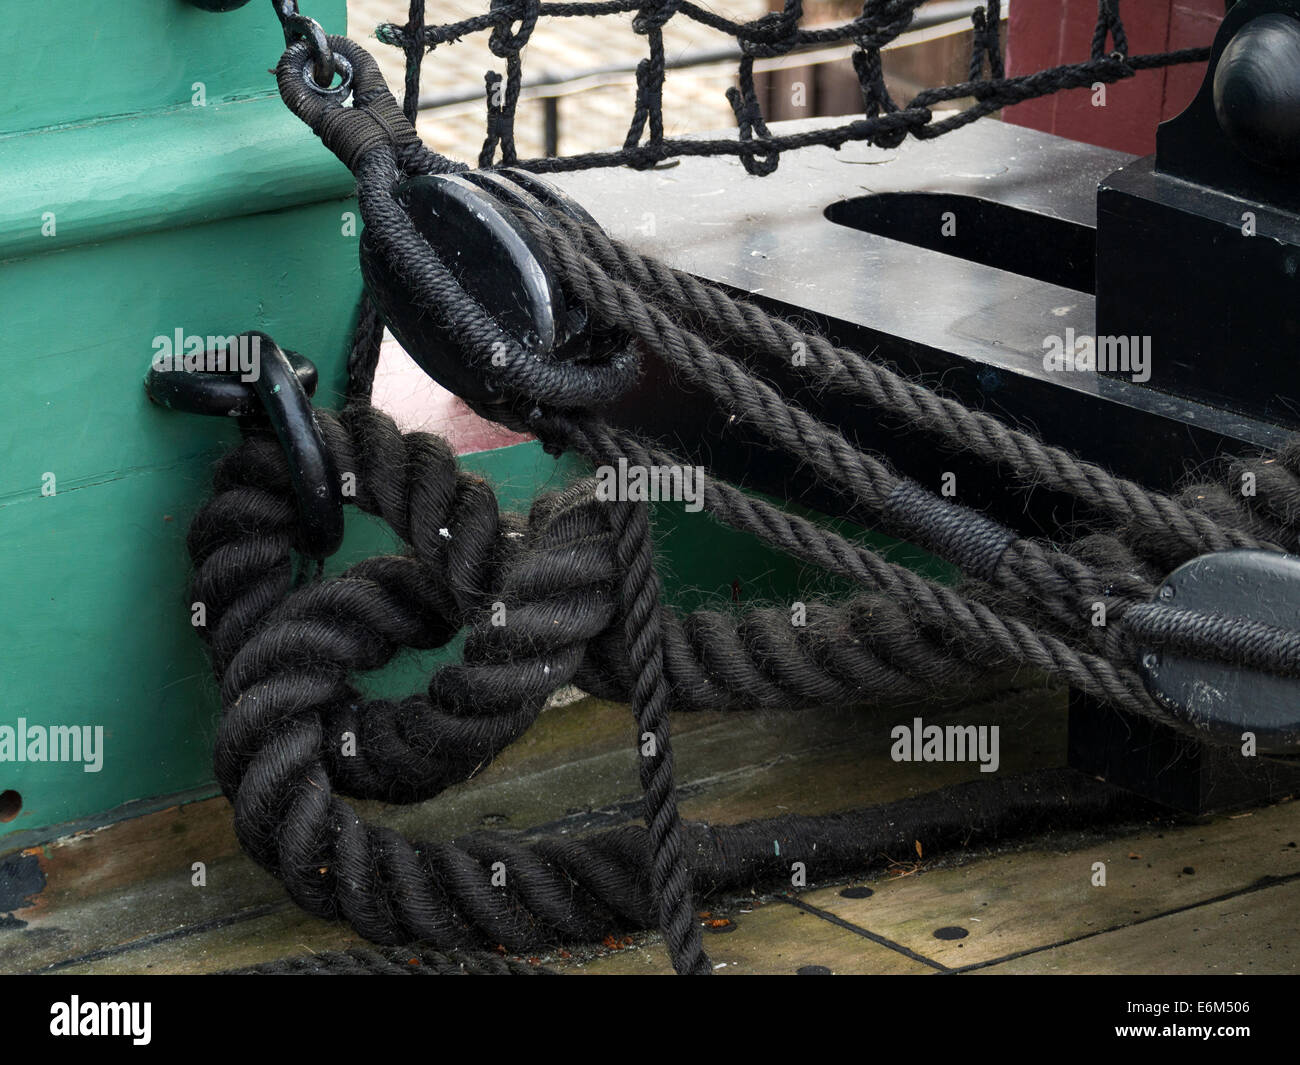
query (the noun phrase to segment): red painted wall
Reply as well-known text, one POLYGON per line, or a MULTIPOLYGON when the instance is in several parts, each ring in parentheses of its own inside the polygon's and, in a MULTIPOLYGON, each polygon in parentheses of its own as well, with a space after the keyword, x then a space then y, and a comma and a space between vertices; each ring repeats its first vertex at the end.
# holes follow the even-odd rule
MULTIPOLYGON (((1205 64, 1186 65, 1142 72, 1130 79, 1108 86, 1106 107, 1093 107, 1091 89, 1072 90, 1007 108, 1003 116, 1007 121, 1107 147, 1143 155, 1154 152, 1156 124, 1179 113, 1191 101, 1204 76, 1205 64)), ((1088 59, 1098 0, 1017 0, 1010 7, 1007 55, 1008 74, 1020 74, 1088 59)), ((1209 45, 1224 14, 1224 0, 1121 0, 1120 9, 1129 39, 1129 54, 1138 55, 1209 45)))

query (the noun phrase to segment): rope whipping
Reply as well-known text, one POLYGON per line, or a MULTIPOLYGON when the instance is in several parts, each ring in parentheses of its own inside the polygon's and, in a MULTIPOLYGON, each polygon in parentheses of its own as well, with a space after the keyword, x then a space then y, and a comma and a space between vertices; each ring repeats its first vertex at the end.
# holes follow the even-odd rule
MULTIPOLYGON (((774 607, 677 615, 662 604, 647 504, 601 501, 590 479, 537 499, 527 516, 502 513, 488 483, 461 470, 445 442, 427 433, 403 433, 368 402, 382 328, 368 299, 360 306, 344 410, 316 412, 336 468, 355 477, 354 506, 383 520, 404 543, 404 554, 369 559, 325 580, 318 565, 294 565, 301 539, 286 459, 271 433, 253 428, 216 469, 214 492, 189 529, 194 601, 207 604, 206 640, 223 699, 214 763, 242 844, 313 915, 344 920, 378 945, 422 944, 439 955, 431 970, 463 969, 467 952, 495 943, 517 953, 657 925, 678 973, 710 973, 694 912, 693 896, 772 881, 800 859, 820 878, 867 868, 891 842, 876 809, 820 818, 791 816, 724 828, 682 823, 677 811, 669 710, 788 708, 832 700, 866 707, 918 697, 1001 670, 1032 667, 1128 711, 1189 731, 1148 696, 1132 663, 1133 639, 1158 648, 1214 645, 1226 619, 1176 616, 1149 601, 1160 573, 1206 550, 1293 547, 1300 504, 1300 448, 1236 462, 1276 491, 1240 501, 1218 483, 1172 498, 1126 481, 632 250, 590 227, 525 217, 567 293, 622 344, 606 358, 557 363, 525 352, 457 282, 391 196, 398 177, 464 169, 423 147, 412 125, 423 52, 462 34, 492 28, 493 51, 507 60, 506 107, 489 127, 489 147, 513 163, 513 106, 521 81, 519 53, 538 17, 636 11, 652 52, 638 76, 638 117, 621 152, 537 162, 536 169, 653 163, 677 154, 738 154, 752 173, 770 172, 779 152, 802 145, 933 137, 1018 100, 1204 56, 1203 51, 1129 59, 1115 4, 1103 0, 1090 60, 1028 77, 1005 78, 997 45, 998 3, 977 18, 971 82, 894 106, 878 76, 878 50, 904 30, 919 3, 868 0, 862 18, 838 29, 798 29, 799 5, 741 27, 680 1, 642 10, 625 4, 509 4, 456 27, 427 27, 418 1, 405 28, 383 32, 407 51, 406 104, 394 101, 370 56, 346 38, 327 38, 352 71, 350 108, 303 79, 314 58, 307 42, 290 46, 276 71, 284 100, 355 173, 364 226, 416 306, 453 332, 498 399, 474 405, 480 413, 600 464, 677 465, 674 456, 601 418, 600 410, 636 383, 642 358, 651 354, 841 494, 852 520, 914 542, 959 567, 970 579, 961 589, 934 583, 855 541, 709 477, 703 503, 714 518, 858 586, 850 600, 810 603, 803 627, 774 607), (552 692, 568 683, 633 706, 646 826, 532 842, 482 833, 453 842, 412 842, 360 819, 340 796, 416 803, 470 777, 531 726, 552 692), (1065 550, 1026 537, 895 473, 886 458, 866 453, 727 354, 738 332, 764 357, 786 359, 793 341, 807 346, 810 379, 902 419, 943 446, 997 465, 1023 484, 1048 484, 1082 501, 1096 524, 1065 550), (678 13, 734 34, 742 47, 738 141, 670 141, 662 139, 662 24, 678 13), (773 138, 751 104, 753 55, 833 40, 853 40, 868 113, 863 120, 815 134, 773 138), (351 676, 386 665, 400 650, 442 647, 465 630, 461 661, 439 668, 424 691, 400 700, 366 699, 351 676), (933 122, 929 104, 970 95, 978 102, 955 117, 933 122), (1103 603, 1108 624, 1090 622, 1103 603)), ((998 781, 950 802, 946 816, 921 806, 929 839, 943 822, 995 840, 1069 808, 1069 785, 998 781)), ((1294 639, 1256 626, 1217 642, 1221 656, 1292 675, 1294 639)), ((339 965, 381 966, 375 959, 351 956, 339 965)))

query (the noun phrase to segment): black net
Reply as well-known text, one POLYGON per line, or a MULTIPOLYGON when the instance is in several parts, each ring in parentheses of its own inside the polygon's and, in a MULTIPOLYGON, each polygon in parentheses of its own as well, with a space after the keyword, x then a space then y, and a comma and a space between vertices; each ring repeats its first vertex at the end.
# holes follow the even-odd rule
POLYGON ((1008 106, 1063 90, 1117 82, 1141 70, 1209 59, 1209 47, 1131 56, 1117 0, 1100 0, 1089 56, 1081 61, 1008 78, 1000 46, 1001 0, 989 0, 972 11, 973 42, 968 81, 926 89, 902 105, 891 97, 882 71, 881 50, 907 31, 926 0, 865 0, 861 16, 839 25, 804 27, 802 0, 786 0, 783 9, 749 22, 733 21, 686 0, 600 0, 588 3, 492 0, 489 12, 453 23, 426 25, 425 0, 411 0, 408 23, 380 25, 378 39, 403 50, 406 57, 405 109, 414 121, 424 56, 438 47, 488 32, 488 47, 505 65, 505 74, 488 70, 485 79, 487 109, 486 134, 478 166, 507 165, 548 172, 626 165, 643 169, 680 156, 737 155, 751 174, 769 174, 777 168, 780 152, 816 145, 837 148, 851 141, 866 141, 883 148, 895 147, 910 135, 924 140, 937 137, 1008 106), (515 119, 524 75, 521 54, 542 19, 610 16, 633 13, 632 30, 646 38, 649 54, 637 66, 635 108, 621 149, 520 160, 515 145, 515 119), (740 49, 737 84, 725 92, 739 128, 735 139, 665 138, 663 92, 666 74, 663 29, 672 18, 689 18, 734 40, 740 49), (864 116, 818 128, 775 134, 767 126, 755 86, 754 60, 783 56, 799 50, 838 44, 856 45, 851 61, 861 92, 864 116), (944 104, 973 100, 953 113, 934 114, 944 104))

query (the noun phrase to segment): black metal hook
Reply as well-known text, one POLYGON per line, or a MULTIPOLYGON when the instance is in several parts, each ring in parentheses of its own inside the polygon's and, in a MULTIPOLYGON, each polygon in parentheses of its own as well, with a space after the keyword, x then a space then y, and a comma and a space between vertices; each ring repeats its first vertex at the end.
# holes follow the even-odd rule
POLYGON ((245 337, 253 357, 242 377, 230 350, 204 352, 201 359, 191 361, 179 353, 171 359, 156 356, 144 382, 150 400, 173 411, 234 417, 247 421, 264 418, 271 425, 288 459, 289 475, 297 503, 302 553, 318 560, 336 552, 343 539, 344 524, 341 482, 331 453, 325 444, 310 401, 319 377, 314 364, 296 353, 283 351, 268 334, 250 330, 239 336, 241 353, 245 337))

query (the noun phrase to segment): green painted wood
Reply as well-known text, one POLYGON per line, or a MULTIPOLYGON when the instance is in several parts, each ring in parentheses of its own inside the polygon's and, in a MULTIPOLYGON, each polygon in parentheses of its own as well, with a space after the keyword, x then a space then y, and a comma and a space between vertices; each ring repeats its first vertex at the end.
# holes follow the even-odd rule
MULTIPOLYGON (((42 0, 4 0, 5 32, 0 38, 0 69, 5 71, 6 89, 0 96, 0 134, 172 107, 190 107, 198 83, 202 83, 209 101, 275 92, 274 78, 269 74, 284 49, 281 29, 267 0, 253 0, 237 12, 207 13, 185 0, 76 0, 75 4, 42 0)), ((312 0, 302 6, 332 34, 346 32, 346 0, 312 0)))
POLYGON ((208 781, 213 720, 204 690, 205 669, 195 636, 176 623, 184 604, 186 574, 183 521, 165 521, 159 501, 178 502, 194 495, 194 470, 183 461, 165 469, 122 475, 91 490, 61 492, 55 497, 0 507, 0 532, 9 558, 23 560, 20 566, 7 566, 0 602, 6 657, 4 668, 5 705, 0 711, 0 725, 97 726, 103 729, 102 768, 89 773, 78 763, 0 763, 0 789, 15 789, 23 797, 22 813, 3 827, 6 832, 51 825, 105 811, 142 795, 185 790, 208 781))
MULTIPOLYGON (((277 95, 117 118, 85 125, 0 138, 0 173, 23 176, 7 183, 0 205, 0 261, 124 236, 175 228, 347 196, 354 185, 351 175, 285 107, 277 95)), ((195 264, 194 269, 221 269, 219 258, 195 264)), ((220 244, 211 250, 219 257, 229 254, 220 244)))
POLYGON ((0 392, 0 541, 6 545, 0 588, 0 680, 6 693, 0 723, 95 724, 105 727, 105 768, 92 775, 77 765, 0 763, 0 788, 20 791, 24 811, 0 830, 7 835, 103 814, 125 802, 209 786, 214 699, 199 645, 187 622, 185 527, 207 490, 212 461, 238 437, 233 424, 159 410, 148 402, 141 383, 152 353, 151 337, 178 327, 204 335, 259 327, 317 360, 323 369, 327 402, 341 378, 359 284, 354 238, 340 236, 339 216, 353 201, 337 201, 154 233, 8 262, 0 272, 0 303, 7 311, 0 341, 0 372, 10 385, 0 392), (53 495, 43 494, 44 474, 54 474, 53 495))
MULTIPOLYGON (((205 494, 214 458, 238 437, 233 425, 161 411, 147 403, 141 384, 159 335, 225 336, 256 327, 315 360, 323 373, 317 402, 337 404, 359 285, 352 178, 280 104, 268 70, 280 53, 279 29, 266 4, 223 16, 199 11, 179 0, 108 0, 81 5, 75 25, 60 24, 81 47, 77 67, 103 76, 73 78, 16 32, 0 43, 8 69, 25 88, 0 102, 0 131, 28 131, 0 135, 0 168, 14 178, 0 207, 1 372, 10 384, 0 395, 0 540, 8 547, 0 575, 0 678, 7 696, 0 725, 103 727, 103 768, 88 774, 81 763, 0 762, 0 788, 21 794, 22 813, 0 827, 0 840, 53 836, 57 825, 102 823, 124 812, 213 791, 209 758, 218 702, 188 616, 185 527, 205 494), (192 102, 192 82, 205 83, 204 106, 192 102)), ((539 488, 564 474, 536 446, 526 445, 467 461, 501 486, 504 504, 524 508, 539 488)), ((394 547, 389 532, 357 516, 336 565, 394 547)), ((7 24, 39 34, 51 15, 48 4, 16 0, 7 24)), ((427 673, 428 662, 403 660, 379 683, 407 690, 427 673)), ((310 14, 342 33, 343 0, 319 0, 310 14)))
MULTIPOLYGON (((53 472, 59 493, 81 489, 146 470, 172 466, 229 437, 230 427, 208 419, 176 415, 149 405, 141 385, 153 353, 152 338, 182 329, 186 334, 223 335, 260 328, 324 367, 324 401, 343 384, 341 369, 360 283, 355 238, 341 236, 340 215, 356 209, 352 200, 338 200, 299 209, 162 232, 10 262, 0 269, 0 304, 7 312, 0 352, 0 375, 9 383, 0 393, 0 440, 7 460, 0 467, 0 504, 41 502, 42 475, 53 472)), ((183 499, 162 498, 161 507, 177 506, 183 499)))
MULTIPOLYGON (((0 726, 85 725, 103 728, 103 768, 88 774, 81 763, 0 761, 0 789, 20 792, 21 814, 0 826, 0 837, 29 838, 58 823, 107 821, 125 803, 137 810, 156 796, 208 794, 215 702, 205 662, 187 620, 184 527, 206 491, 212 461, 236 436, 233 425, 159 411, 147 402, 141 385, 158 337, 176 332, 219 337, 258 327, 313 358, 322 369, 324 402, 338 393, 359 286, 352 177, 280 103, 271 71, 284 47, 280 26, 265 2, 223 15, 203 11, 183 0, 85 0, 75 5, 52 5, 46 0, 7 0, 0 58, 11 88, 0 97, 0 170, 8 178, 0 209, 0 367, 8 386, 0 392, 0 539, 7 547, 0 569, 0 678, 6 694, 0 726)), ((310 13, 332 32, 345 32, 345 0, 313 0, 310 13)))

